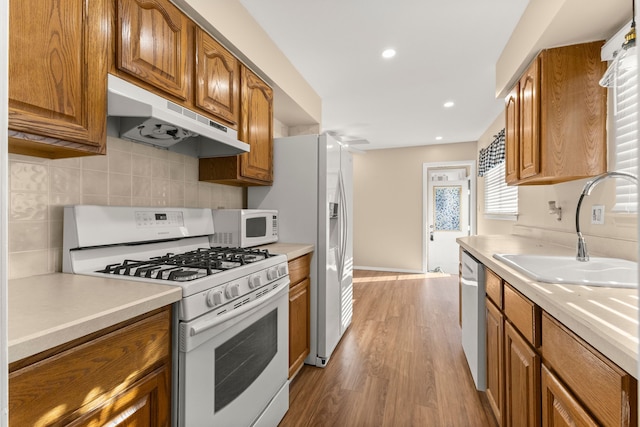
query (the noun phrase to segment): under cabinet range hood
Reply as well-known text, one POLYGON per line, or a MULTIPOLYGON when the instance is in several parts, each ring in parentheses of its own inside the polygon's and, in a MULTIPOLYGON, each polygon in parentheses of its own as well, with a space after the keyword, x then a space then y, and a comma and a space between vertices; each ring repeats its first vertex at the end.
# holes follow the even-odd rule
POLYGON ((201 158, 238 155, 249 151, 249 145, 238 140, 236 131, 188 109, 113 75, 108 74, 108 98, 109 134, 115 133, 121 138, 154 146, 183 154, 201 158))

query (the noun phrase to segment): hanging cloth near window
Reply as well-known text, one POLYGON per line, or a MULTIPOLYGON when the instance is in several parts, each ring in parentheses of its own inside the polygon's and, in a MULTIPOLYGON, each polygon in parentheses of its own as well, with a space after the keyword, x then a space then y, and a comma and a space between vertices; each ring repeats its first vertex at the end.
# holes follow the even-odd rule
POLYGON ((478 162, 478 176, 483 177, 487 171, 488 171, 505 160, 505 130, 504 128, 496 135, 494 135, 494 140, 487 147, 480 150, 478 162))

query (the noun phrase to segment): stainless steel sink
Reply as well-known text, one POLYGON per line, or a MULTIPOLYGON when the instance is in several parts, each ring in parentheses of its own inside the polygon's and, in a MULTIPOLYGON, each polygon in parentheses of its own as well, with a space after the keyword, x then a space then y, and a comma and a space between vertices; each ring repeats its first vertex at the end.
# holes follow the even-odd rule
POLYGON ((514 254, 493 254, 495 258, 507 264, 532 279, 541 282, 624 288, 638 288, 638 270, 636 262, 622 259, 591 257, 589 261, 584 262, 578 261, 573 256, 557 256, 514 254))

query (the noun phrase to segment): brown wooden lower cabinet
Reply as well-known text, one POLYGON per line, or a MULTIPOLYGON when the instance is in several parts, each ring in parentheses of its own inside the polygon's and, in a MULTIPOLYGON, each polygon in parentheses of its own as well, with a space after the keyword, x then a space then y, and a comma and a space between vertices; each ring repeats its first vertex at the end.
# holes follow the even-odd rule
POLYGON ((289 298, 289 314, 290 318, 289 327, 289 377, 293 376, 303 364, 310 351, 310 312, 309 308, 310 302, 310 279, 305 279, 294 287, 290 289, 289 298))
POLYGON ((79 426, 100 425, 123 426, 169 426, 171 409, 171 307, 162 309, 48 351, 11 364, 9 368, 9 421, 11 426, 57 426, 64 425, 79 426))
POLYGON ((312 254, 310 253, 289 261, 288 266, 290 279, 289 302, 289 378, 293 377, 303 365, 305 359, 310 352, 310 265, 312 254))
POLYGON ((504 358, 505 362, 505 409, 504 426, 517 427, 539 427, 540 417, 540 357, 535 351, 516 330, 509 322, 505 322, 504 336, 505 346, 504 358))
POLYGON ((488 297, 486 300, 486 351, 487 363, 486 394, 490 405, 497 422, 501 426, 503 425, 504 403, 504 380, 503 357, 504 353, 503 340, 504 316, 488 297))
POLYGON ((581 405, 552 373, 542 364, 541 382, 542 408, 542 427, 575 427, 592 426, 594 427, 599 425, 586 411, 581 405))
POLYGON ((617 366, 547 313, 542 314, 542 355, 546 365, 576 398, 599 425, 633 427, 637 426, 637 380, 617 366))
POLYGON ((539 426, 613 426, 630 427, 638 425, 637 380, 604 356, 500 277, 498 282, 492 284, 485 300, 486 314, 487 399, 498 425, 502 427, 539 426), (497 302, 502 301, 502 308, 497 302))

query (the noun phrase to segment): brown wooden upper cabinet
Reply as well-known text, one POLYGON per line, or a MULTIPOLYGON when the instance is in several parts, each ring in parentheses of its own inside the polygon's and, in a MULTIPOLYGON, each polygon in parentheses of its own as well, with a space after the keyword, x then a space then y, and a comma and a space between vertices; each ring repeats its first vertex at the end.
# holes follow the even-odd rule
POLYGON ((9 152, 48 158, 62 158, 106 153, 106 109, 107 89, 106 85, 108 34, 104 29, 109 7, 106 0, 69 0, 61 2, 53 2, 45 0, 33 0, 28 2, 12 0, 9 5, 9 152))
POLYGON ((144 82, 183 101, 188 99, 190 89, 188 76, 191 70, 190 66, 193 60, 189 47, 190 28, 191 24, 187 16, 167 0, 118 0, 116 15, 116 66, 118 70, 136 78, 136 83, 144 82))
POLYGON ((550 184, 594 176, 605 172, 607 164, 606 129, 606 89, 599 86, 598 82, 606 69, 606 63, 600 60, 601 41, 544 50, 537 56, 516 84, 505 100, 506 158, 506 180, 508 184, 550 184))
POLYGON ((273 93, 272 89, 248 68, 241 66, 241 101, 240 124, 238 132, 240 140, 250 145, 250 152, 237 156, 200 159, 199 168, 200 180, 224 184, 242 186, 271 185, 273 181, 273 93))
POLYGON ((239 85, 240 77, 240 61, 226 49, 167 0, 118 0, 114 67, 110 70, 119 76, 190 109, 203 114, 234 129, 238 128, 240 103, 239 85))
POLYGON ((229 123, 237 126, 239 114, 239 88, 240 64, 237 59, 207 33, 200 28, 196 28, 196 45, 195 100, 196 106, 217 116, 224 119, 229 123))

